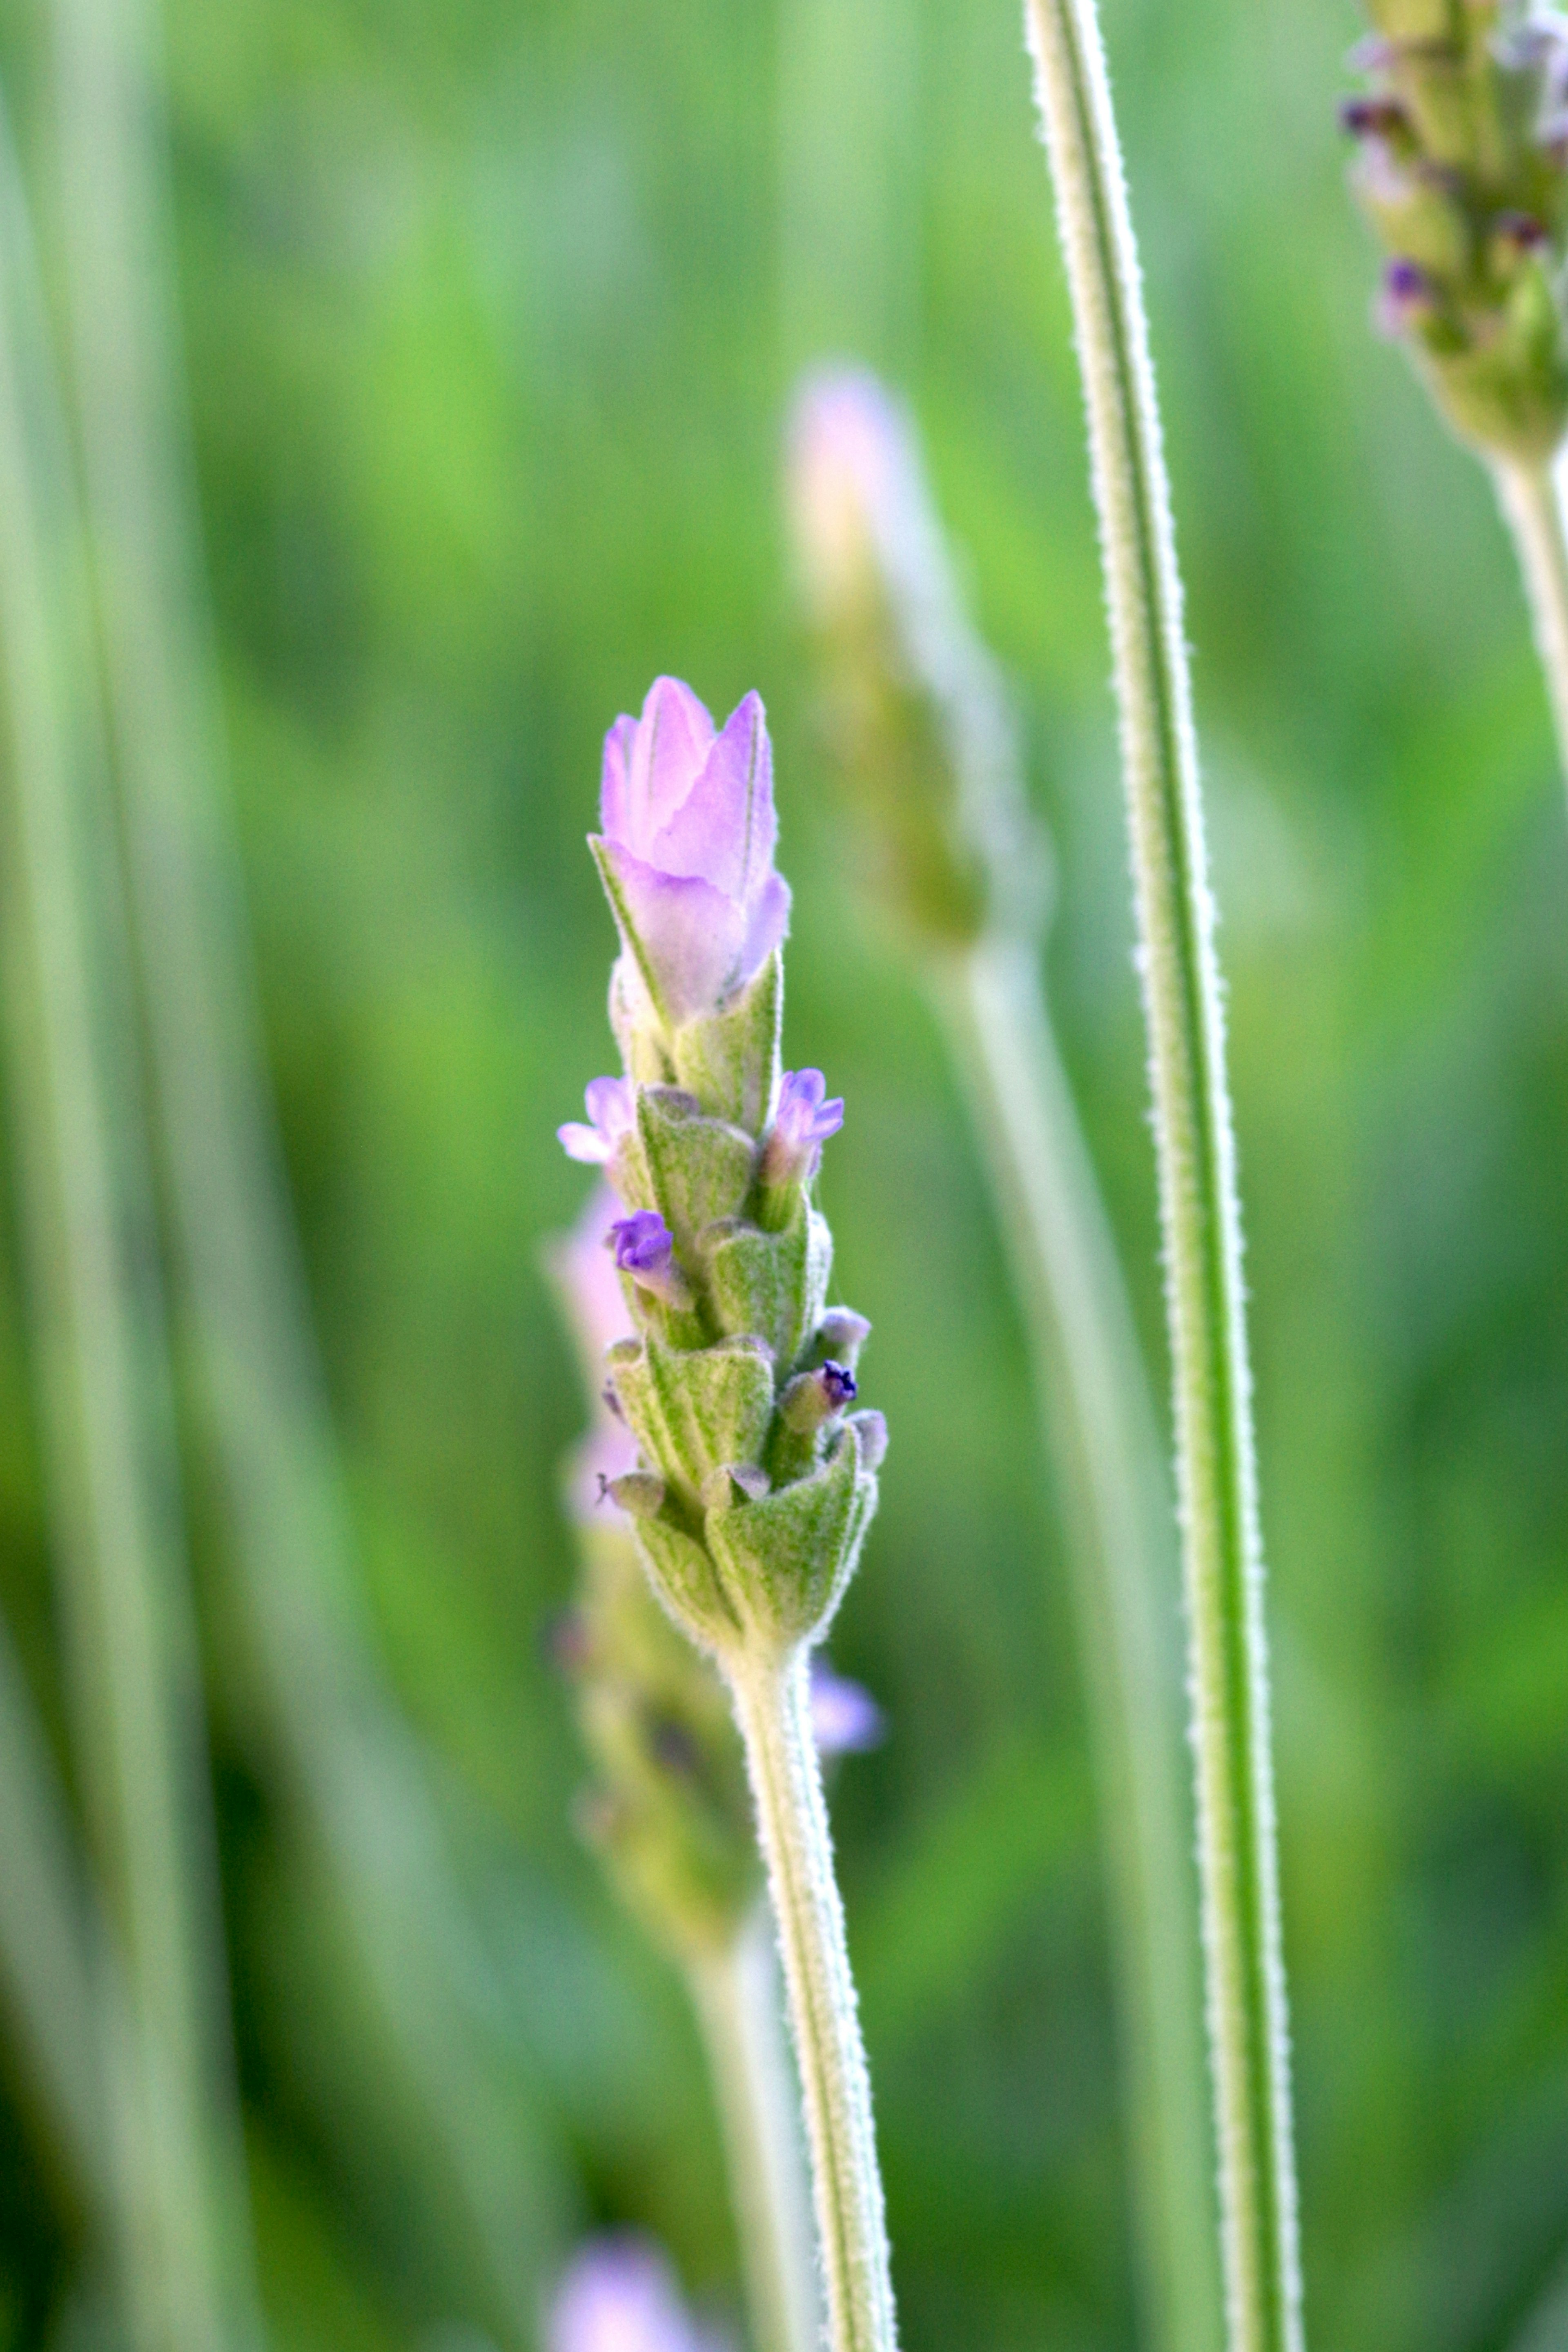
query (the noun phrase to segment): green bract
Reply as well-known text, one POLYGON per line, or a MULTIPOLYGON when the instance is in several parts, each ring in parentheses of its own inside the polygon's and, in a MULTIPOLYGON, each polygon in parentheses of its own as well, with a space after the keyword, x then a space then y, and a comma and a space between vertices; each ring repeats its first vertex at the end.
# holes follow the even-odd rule
POLYGON ((629 1262, 622 1278, 639 1336, 616 1344, 605 1360, 615 1403, 637 1441, 640 1466, 615 1481, 612 1492, 631 1520, 647 1571, 666 1611, 692 1639, 716 1656, 783 1656, 823 1635, 853 1569, 878 1496, 875 1466, 886 1440, 879 1415, 845 1415, 835 1396, 803 1412, 799 1383, 830 1360, 848 1368, 866 1331, 862 1318, 826 1305, 832 1236, 813 1201, 810 1173, 782 1184, 761 1181, 769 1108, 778 1098, 782 972, 777 950, 734 1001, 669 1033, 624 957, 611 989, 612 1017, 635 1092, 635 1124, 618 1139, 609 1171, 628 1211, 659 1218, 672 1242, 676 1280, 642 1274, 629 1262))

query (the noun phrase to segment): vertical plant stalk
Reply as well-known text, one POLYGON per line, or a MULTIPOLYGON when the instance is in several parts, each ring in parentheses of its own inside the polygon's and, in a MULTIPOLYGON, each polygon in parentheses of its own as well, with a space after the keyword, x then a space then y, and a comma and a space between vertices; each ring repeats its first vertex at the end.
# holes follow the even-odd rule
POLYGON ((1114 659, 1151 1065, 1171 1341, 1198 1805, 1198 1832, 1227 2318, 1232 2352, 1295 2352, 1302 2338, 1285 1989, 1281 1951, 1262 1582, 1233 1138, 1179 582, 1138 263, 1093 0, 1026 0, 1026 19, 1082 368, 1114 659))
POLYGON ((869 2085, 811 1717, 806 1653, 799 1648, 782 1663, 735 1656, 723 1661, 747 1757, 783 1961, 812 2164, 816 2219, 833 2352, 895 2352, 897 2335, 882 2190, 877 2158, 869 2085))
POLYGON ((694 1960, 687 1971, 720 2113, 755 2352, 819 2352, 820 2328, 801 2152, 795 2117, 795 2092, 783 2040, 776 1964, 766 1920, 753 1919, 729 1948, 694 1960))
POLYGON ((148 2352, 203 2352, 258 2339, 238 2121, 227 2035, 215 1854, 195 1642, 179 1521, 170 1386, 151 1250, 150 1180, 135 1110, 136 1042, 125 985, 123 918, 101 751, 93 726, 92 663, 69 482, 22 190, 8 137, 0 124, 0 631, 11 846, 7 990, 15 1119, 21 1144, 25 1222, 43 1380, 50 1513, 67 1615, 77 1740, 90 1827, 121 1971, 100 1970, 94 1996, 104 2051, 119 2230, 132 2339, 148 2352))
POLYGON ((1523 576, 1534 642, 1543 671, 1562 768, 1568 780, 1568 531, 1565 528, 1561 481, 1553 465, 1532 467, 1499 457, 1490 462, 1503 515, 1512 536, 1523 576))
POLYGON ((236 848, 226 817, 215 653, 210 643, 172 272, 155 0, 55 0, 65 241, 88 493, 139 957, 177 1239, 191 1305, 204 1402, 235 1517, 234 1557, 283 1755, 364 1971, 458 2195, 499 2328, 512 2341, 534 2336, 542 2269, 556 2217, 534 2116, 498 2070, 476 1939, 418 1746, 395 1712, 362 1625, 344 1496, 269 1100, 236 848))
POLYGON ((102 1959, 67 1805, 26 1679, 7 1626, 0 1619, 0 1993, 12 2021, 14 2043, 55 2160, 78 2203, 95 2222, 108 2222, 114 2210, 113 2171, 107 2142, 104 2090, 94 2001, 102 1959))
POLYGON ((1168 1496, 1141 1352, 1115 1248, 1045 1006, 1033 940, 990 936, 950 968, 941 999, 999 1204, 1032 1355, 1041 1417, 1064 1516, 1108 1868, 1113 1961, 1124 2035, 1123 2082, 1135 2210, 1152 2335, 1172 2352, 1211 2352, 1221 2328, 1212 2151, 1205 2084, 1189 1815, 1179 1783, 1178 1622, 1168 1496))

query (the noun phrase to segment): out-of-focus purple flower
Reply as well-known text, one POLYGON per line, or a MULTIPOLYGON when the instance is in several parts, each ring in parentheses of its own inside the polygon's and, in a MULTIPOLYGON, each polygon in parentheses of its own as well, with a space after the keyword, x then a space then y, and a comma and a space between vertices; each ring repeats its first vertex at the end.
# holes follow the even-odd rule
POLYGON ((606 1244, 618 1205, 606 1186, 595 1187, 571 1233, 554 1246, 550 1263, 572 1323, 589 1393, 599 1400, 591 1431, 573 1460, 567 1496, 573 1511, 584 1519, 616 1507, 605 1496, 605 1485, 636 1466, 638 1453, 631 1432, 603 1405, 605 1354, 614 1342, 631 1334, 631 1322, 622 1287, 606 1244))
POLYGON ((790 434, 789 478, 795 532, 814 603, 828 619, 864 594, 871 569, 902 574, 899 540, 911 530, 922 532, 927 503, 910 428, 904 415, 875 376, 865 371, 832 371, 808 378, 797 401, 790 434))
POLYGON ((773 865, 777 832, 772 789, 772 756, 762 700, 749 694, 720 731, 689 687, 663 677, 651 687, 638 720, 622 715, 605 739, 601 802, 602 835, 592 837, 626 948, 659 1016, 670 1026, 714 1012, 756 974, 786 931, 791 894, 773 865))
POLYGON ((763 1162, 762 1178, 764 1186, 776 1187, 796 1181, 810 1181, 820 1163, 822 1143, 842 1128, 845 1113, 843 1098, 824 1099, 826 1083, 820 1070, 808 1069, 784 1074, 763 1162))
POLYGON ((616 1269, 630 1274, 636 1283, 673 1307, 686 1307, 691 1302, 690 1287, 674 1255, 674 1238, 657 1211, 638 1211, 610 1224, 608 1238, 616 1269))
POLYGON ((722 2352, 719 2339, 698 2328, 686 2308, 669 2263, 651 2240, 618 2231, 592 2239, 575 2254, 558 2288, 550 2317, 548 2352, 722 2352))
POLYGON ((606 1164, 613 1157, 621 1138, 636 1122, 635 1096, 629 1082, 622 1078, 602 1076, 590 1082, 584 1093, 589 1123, 567 1122, 557 1129, 558 1139, 569 1157, 583 1163, 606 1164))
POLYGON ((840 1754, 863 1752, 878 1746, 886 1733, 885 1714, 862 1685, 837 1674, 820 1651, 812 1655, 810 1673, 810 1703, 813 1731, 819 1755, 826 1759, 840 1754))

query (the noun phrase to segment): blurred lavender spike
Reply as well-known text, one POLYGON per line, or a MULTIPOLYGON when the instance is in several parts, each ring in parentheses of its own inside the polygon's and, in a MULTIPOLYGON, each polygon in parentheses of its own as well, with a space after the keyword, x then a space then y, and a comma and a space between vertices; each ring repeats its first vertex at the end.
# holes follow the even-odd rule
POLYGON ((628 2232, 606 2232, 585 2242, 575 2253, 556 2291, 550 2315, 547 2352, 728 2352, 722 2338, 699 2327, 685 2306, 670 2262, 650 2239, 628 2232))
POLYGON ((787 486, 795 558, 818 651, 822 732, 858 823, 869 877, 942 1016, 990 1178, 1028 1339, 1054 1507, 1063 1517, 1099 1794, 1119 2008, 1121 2098, 1145 2318, 1168 2352, 1207 2352, 1220 2324, 1196 1957, 1196 1909, 1179 1726, 1177 1582, 1168 1484, 1123 1276, 1052 1030, 1039 975, 1048 861, 1026 804, 1022 762, 1004 679, 964 609, 908 412, 864 370, 816 373, 803 383, 790 423, 787 486))

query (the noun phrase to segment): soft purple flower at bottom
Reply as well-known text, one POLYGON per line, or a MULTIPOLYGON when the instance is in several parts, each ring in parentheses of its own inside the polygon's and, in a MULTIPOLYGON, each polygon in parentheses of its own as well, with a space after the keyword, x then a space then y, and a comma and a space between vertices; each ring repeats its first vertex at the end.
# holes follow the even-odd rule
POLYGON ((864 1752, 879 1745, 886 1732, 885 1714, 868 1692, 858 1683, 837 1674, 820 1651, 812 1656, 810 1671, 810 1699, 812 1726, 819 1756, 826 1759, 840 1754, 864 1752))
POLYGON ((613 2232, 592 2239, 578 2250, 562 2280, 552 2308, 548 2336, 549 2352, 726 2352, 722 2340, 698 2327, 685 2306, 671 2265, 654 2242, 629 2232, 613 2232))

